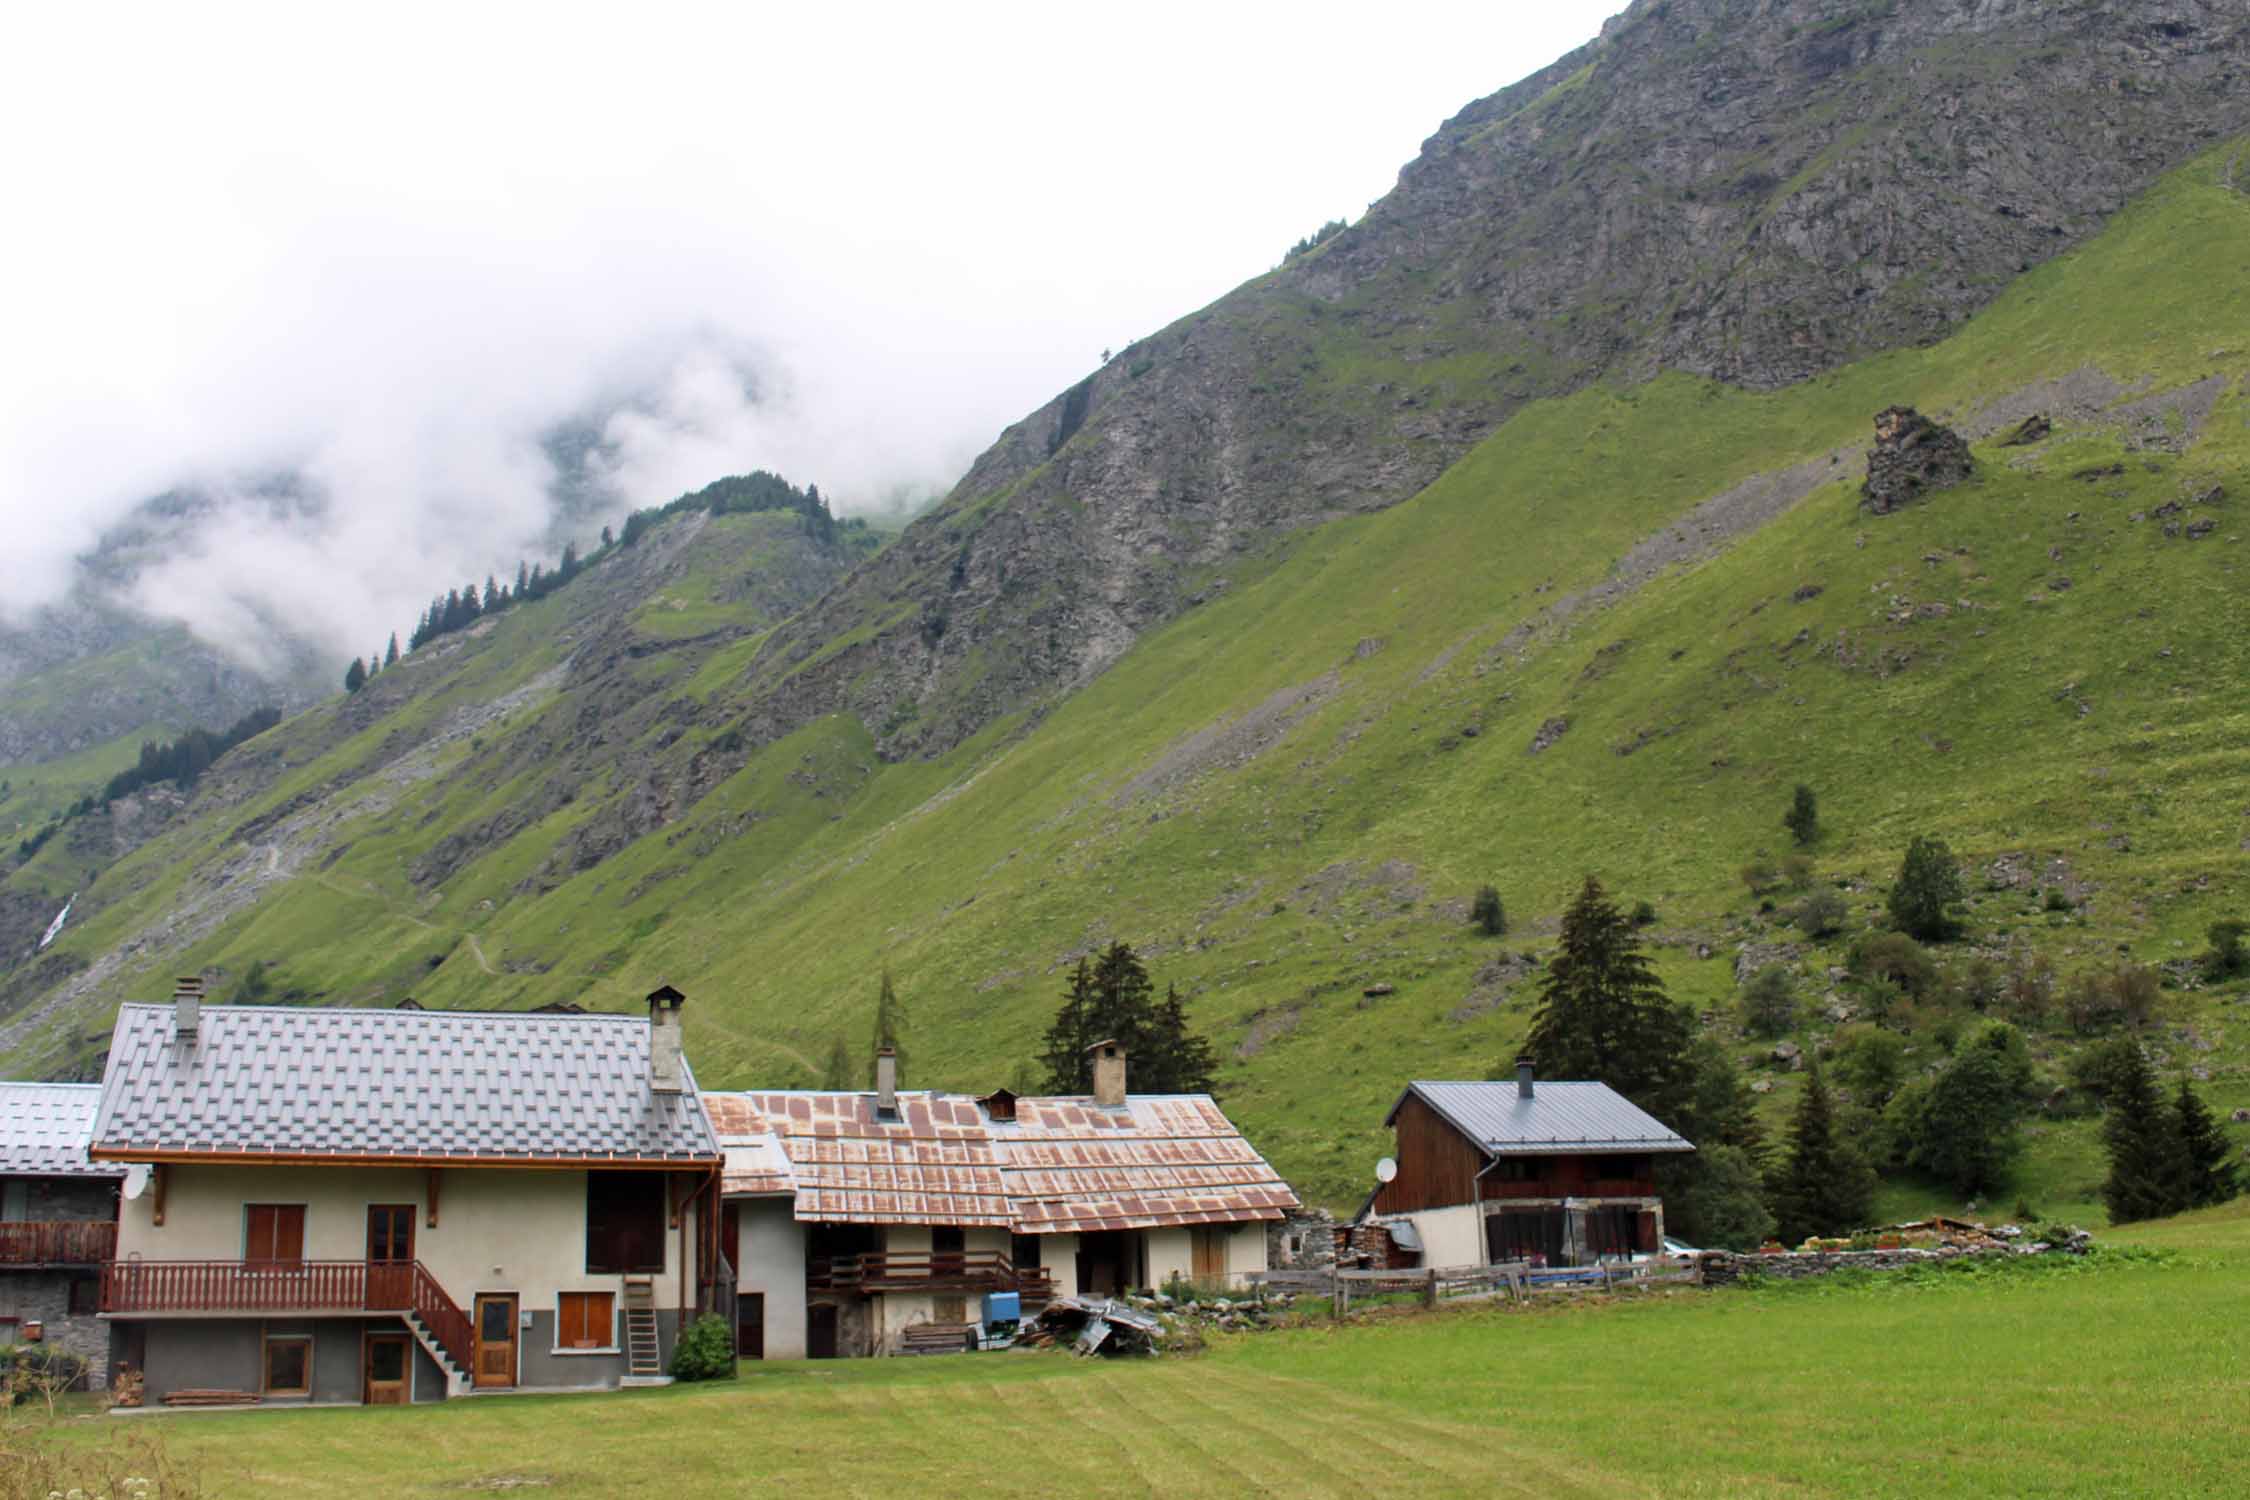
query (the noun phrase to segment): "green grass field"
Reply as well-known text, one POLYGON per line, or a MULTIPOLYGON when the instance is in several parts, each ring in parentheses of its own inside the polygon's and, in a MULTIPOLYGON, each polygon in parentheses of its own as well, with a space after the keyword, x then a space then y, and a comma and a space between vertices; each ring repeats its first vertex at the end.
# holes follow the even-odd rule
POLYGON ((91 1447, 152 1429, 213 1496, 327 1497, 508 1492, 536 1496, 969 1493, 1001 1495, 2048 1496, 2219 1496, 2250 1490, 2250 1363, 2239 1334, 2250 1318, 2250 1205, 2241 1204, 2110 1237, 2167 1254, 1926 1280, 1664 1293, 1527 1310, 1486 1306, 1236 1336, 1197 1356, 1146 1361, 1082 1360, 1060 1353, 746 1366, 735 1383, 603 1396, 483 1398, 424 1408, 87 1418, 13 1439, 91 1447))

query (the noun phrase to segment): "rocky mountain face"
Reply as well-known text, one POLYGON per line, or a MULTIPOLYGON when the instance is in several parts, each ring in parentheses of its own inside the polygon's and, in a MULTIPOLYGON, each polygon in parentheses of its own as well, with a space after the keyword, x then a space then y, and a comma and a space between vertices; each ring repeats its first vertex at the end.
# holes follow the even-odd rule
POLYGON ((1223 590, 1282 536, 1338 515, 1385 508, 1410 496, 1529 401, 1673 368, 1761 389, 1803 380, 1871 352, 1937 340, 2028 268, 2071 248, 2167 168, 2250 122, 2249 15, 2231 0, 2166 0, 2130 5, 2001 0, 1636 0, 1595 42, 1448 120, 1362 221, 1201 311, 1139 342, 1003 434, 942 505, 882 558, 781 633, 762 662, 763 708, 747 724, 761 742, 834 710, 859 713, 891 758, 944 751, 1004 713, 1036 708, 1115 661, 1144 631, 1223 590))

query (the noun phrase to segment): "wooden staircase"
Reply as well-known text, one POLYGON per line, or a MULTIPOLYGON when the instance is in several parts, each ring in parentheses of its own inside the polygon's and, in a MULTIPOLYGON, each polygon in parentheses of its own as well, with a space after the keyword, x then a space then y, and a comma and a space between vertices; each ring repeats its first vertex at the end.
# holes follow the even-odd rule
POLYGON ((448 1397, 469 1394, 473 1387, 471 1372, 465 1368, 435 1335, 431 1327, 418 1312, 410 1310, 404 1314, 404 1321, 420 1346, 430 1357, 444 1376, 448 1397))
POLYGON ((628 1278, 625 1283, 625 1329, 629 1379, 655 1379, 664 1376, 654 1297, 653 1281, 648 1278, 628 1278))

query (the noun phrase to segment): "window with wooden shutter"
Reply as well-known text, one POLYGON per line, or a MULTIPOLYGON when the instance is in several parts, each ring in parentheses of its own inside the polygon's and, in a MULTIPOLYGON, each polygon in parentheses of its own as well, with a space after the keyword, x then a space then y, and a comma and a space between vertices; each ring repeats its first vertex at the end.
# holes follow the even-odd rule
POLYGON ((595 1171, 588 1174, 586 1271, 592 1274, 660 1273, 665 1269, 667 1229, 664 1174, 621 1171, 595 1171))
POLYGON ((303 1261, 305 1204, 252 1204, 246 1206, 245 1260, 255 1265, 276 1266, 297 1266, 303 1261))
POLYGON ((609 1348, 614 1344, 613 1294, 606 1292, 566 1293, 559 1297, 556 1347, 563 1349, 609 1348))

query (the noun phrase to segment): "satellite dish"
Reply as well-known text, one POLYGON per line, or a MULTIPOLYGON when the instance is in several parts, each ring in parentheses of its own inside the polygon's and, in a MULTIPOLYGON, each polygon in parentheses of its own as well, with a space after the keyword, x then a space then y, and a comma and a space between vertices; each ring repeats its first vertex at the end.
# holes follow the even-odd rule
POLYGON ((1386 1156, 1378 1161, 1375 1170, 1375 1174, 1379 1182, 1388 1183, 1394 1180, 1397 1174, 1397 1164, 1394 1158, 1386 1156))
POLYGON ((137 1163, 128 1166, 123 1185, 123 1196, 129 1200, 139 1198, 146 1189, 150 1179, 150 1167, 144 1163, 137 1163))

